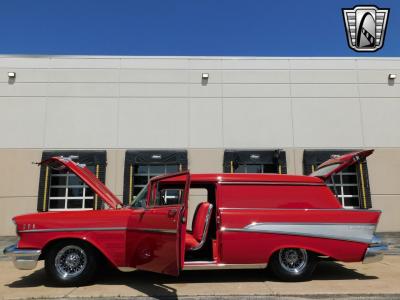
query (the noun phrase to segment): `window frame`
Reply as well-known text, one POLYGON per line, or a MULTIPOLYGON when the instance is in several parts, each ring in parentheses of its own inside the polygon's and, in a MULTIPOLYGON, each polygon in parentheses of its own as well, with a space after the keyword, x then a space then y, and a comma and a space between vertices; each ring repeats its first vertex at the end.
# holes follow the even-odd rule
MULTIPOLYGON (((326 183, 330 188, 337 198, 342 207, 348 209, 367 209, 372 208, 371 196, 369 183, 367 161, 364 159, 333 175, 332 176, 334 181, 338 175, 341 179, 341 183, 338 184, 335 180, 335 185, 340 187, 341 193, 336 194, 335 190, 333 188, 332 179, 328 180, 326 183), (357 186, 358 195, 351 197, 351 194, 343 194, 343 187, 347 186, 357 186), (348 205, 345 202, 345 198, 357 198, 359 204, 358 206, 348 205), (352 176, 356 174, 356 182, 348 183, 343 181, 343 176, 352 176), (354 167, 356 171, 350 171, 348 168, 352 168, 354 167)), ((341 155, 360 150, 348 149, 341 149, 337 150, 333 149, 316 150, 310 149, 305 149, 303 153, 303 174, 308 175, 312 173, 316 170, 317 166, 329 159, 333 155, 341 155)))
POLYGON ((264 170, 267 166, 271 166, 277 171, 271 173, 277 174, 286 174, 287 172, 286 154, 284 150, 280 149, 263 150, 257 149, 252 150, 234 149, 226 149, 224 152, 224 157, 223 168, 225 173, 240 173, 236 171, 240 168, 244 168, 247 174, 247 167, 251 165, 257 165, 261 167, 261 173, 270 173, 272 172, 265 172, 264 170))
MULTIPOLYGON (((88 197, 79 197, 82 201, 82 208, 68 208, 67 190, 64 197, 60 197, 65 199, 64 208, 50 208, 50 200, 57 200, 50 196, 52 184, 52 176, 53 176, 51 168, 46 164, 42 164, 40 168, 39 188, 38 192, 37 209, 38 212, 51 211, 66 211, 89 210, 93 210, 102 209, 103 205, 103 202, 93 190, 93 208, 86 208, 85 200, 88 197)), ((66 157, 73 156, 79 157, 74 160, 84 164, 90 168, 94 169, 95 176, 99 178, 104 184, 105 180, 107 159, 107 154, 105 150, 78 150, 58 151, 46 150, 42 152, 42 161, 43 161, 55 156, 62 156, 66 157)), ((68 170, 69 175, 65 176, 72 176, 68 170)), ((84 182, 82 186, 85 186, 84 182)))
MULTIPOLYGON (((187 170, 188 163, 187 156, 187 150, 127 150, 125 154, 124 180, 123 197, 124 204, 130 205, 133 203, 135 195, 135 188, 139 187, 142 189, 147 185, 152 177, 172 173, 168 171, 168 167, 173 166, 177 168, 176 172, 179 172, 187 170), (162 173, 151 173, 151 166, 163 166, 164 172, 162 173), (137 177, 147 177, 147 182, 143 184, 136 184, 137 177), (136 172, 136 168, 143 166, 147 168, 147 173, 142 173, 136 172)), ((138 191, 137 195, 141 191, 138 191)))

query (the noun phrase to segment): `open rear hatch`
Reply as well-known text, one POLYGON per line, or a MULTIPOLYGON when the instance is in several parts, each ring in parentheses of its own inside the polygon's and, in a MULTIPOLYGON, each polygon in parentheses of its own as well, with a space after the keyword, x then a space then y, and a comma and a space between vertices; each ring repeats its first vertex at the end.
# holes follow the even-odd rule
POLYGON ((358 151, 347 154, 341 156, 337 156, 333 155, 330 159, 326 161, 317 167, 316 171, 310 174, 310 176, 319 177, 325 181, 329 179, 332 175, 336 174, 346 168, 364 159, 368 156, 372 154, 374 150, 368 150, 358 151))
POLYGON ((102 183, 84 164, 80 164, 73 161, 71 157, 55 156, 41 162, 38 164, 44 164, 48 165, 51 169, 60 170, 67 169, 72 172, 76 175, 83 181, 110 207, 114 209, 123 207, 123 203, 102 183))

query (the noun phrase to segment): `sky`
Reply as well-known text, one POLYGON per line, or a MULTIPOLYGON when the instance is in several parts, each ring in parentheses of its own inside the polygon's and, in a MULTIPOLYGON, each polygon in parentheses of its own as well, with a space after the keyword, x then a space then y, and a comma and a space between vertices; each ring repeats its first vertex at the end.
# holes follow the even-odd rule
POLYGON ((400 0, 377 1, 311 0, 296 1, 288 0, 271 1, 263 0, 133 0, 25 0, 0 0, 0 54, 51 55, 111 55, 176 56, 377 56, 396 57, 400 56, 400 0), (348 48, 341 8, 351 8, 357 4, 371 4, 383 8, 390 8, 390 12, 384 47, 379 51, 372 53, 358 53, 348 48))

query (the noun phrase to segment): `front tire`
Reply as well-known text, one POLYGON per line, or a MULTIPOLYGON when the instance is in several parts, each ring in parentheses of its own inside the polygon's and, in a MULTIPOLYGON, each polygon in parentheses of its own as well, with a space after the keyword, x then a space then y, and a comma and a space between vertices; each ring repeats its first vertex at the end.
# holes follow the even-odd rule
POLYGON ((289 281, 293 282, 298 281, 305 281, 310 279, 315 268, 317 263, 317 257, 312 253, 300 248, 284 248, 274 253, 270 260, 270 266, 274 275, 283 281, 289 281))
POLYGON ((57 244, 50 248, 45 259, 45 270, 48 276, 59 285, 66 286, 80 286, 89 283, 93 279, 97 269, 97 254, 90 246, 78 241, 64 241, 57 244))

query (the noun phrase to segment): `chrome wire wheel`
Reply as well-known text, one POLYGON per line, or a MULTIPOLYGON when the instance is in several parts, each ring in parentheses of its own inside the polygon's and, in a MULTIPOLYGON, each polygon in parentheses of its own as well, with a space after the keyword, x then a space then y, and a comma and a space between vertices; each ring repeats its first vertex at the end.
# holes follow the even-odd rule
POLYGON ((87 256, 85 252, 81 247, 74 245, 68 245, 59 250, 55 258, 54 262, 55 268, 60 277, 65 279, 69 278, 73 278, 78 276, 85 270, 87 263, 87 256))
POLYGON ((279 262, 282 268, 286 270, 286 271, 290 273, 297 274, 301 273, 307 265, 308 259, 307 251, 303 249, 293 248, 287 248, 285 249, 281 249, 279 252, 279 262))

